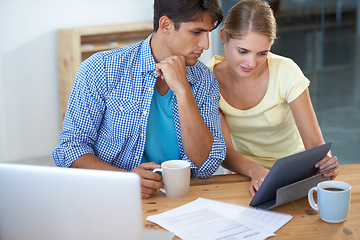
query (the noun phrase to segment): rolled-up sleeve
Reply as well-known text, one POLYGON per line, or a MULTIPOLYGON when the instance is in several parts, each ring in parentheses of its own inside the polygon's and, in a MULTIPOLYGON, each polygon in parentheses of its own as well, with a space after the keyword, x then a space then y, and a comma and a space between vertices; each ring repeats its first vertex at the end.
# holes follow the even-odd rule
POLYGON ((63 129, 59 136, 59 145, 53 152, 53 158, 56 165, 60 167, 69 167, 76 159, 85 154, 90 153, 94 153, 94 146, 99 126, 100 125, 105 107, 105 104, 101 95, 102 89, 106 88, 106 76, 101 58, 95 56, 85 61, 80 65, 77 77, 76 77, 69 100, 67 110, 63 124, 63 129))

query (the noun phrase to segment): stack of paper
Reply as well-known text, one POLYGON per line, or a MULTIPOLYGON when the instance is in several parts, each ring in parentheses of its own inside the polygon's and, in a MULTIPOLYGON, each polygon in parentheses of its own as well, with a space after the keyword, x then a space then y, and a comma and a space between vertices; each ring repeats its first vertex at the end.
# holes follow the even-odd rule
POLYGON ((198 198, 198 199, 182 206, 160 214, 150 216, 146 219, 157 224, 185 240, 192 239, 196 240, 227 239, 265 239, 274 235, 275 232, 292 219, 291 215, 279 213, 231 204, 208 199, 198 198))

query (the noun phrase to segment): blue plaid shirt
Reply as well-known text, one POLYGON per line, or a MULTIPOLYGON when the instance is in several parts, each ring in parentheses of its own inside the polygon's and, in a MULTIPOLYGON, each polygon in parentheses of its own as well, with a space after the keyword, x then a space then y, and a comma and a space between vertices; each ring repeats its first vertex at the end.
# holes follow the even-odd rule
MULTIPOLYGON (((136 44, 108 51, 96 53, 81 64, 72 90, 63 124, 63 130, 60 134, 60 144, 53 152, 54 161, 57 166, 68 167, 78 158, 84 154, 91 153, 99 157, 102 161, 129 171, 140 165, 145 146, 147 123, 155 84, 158 76, 155 72, 156 64, 150 48, 150 42, 152 34, 147 39, 136 44)), ((218 168, 225 157, 226 148, 221 132, 220 117, 218 113, 219 101, 219 91, 218 84, 213 73, 199 60, 196 65, 187 67, 187 78, 190 84, 201 115, 214 137, 212 148, 208 158, 200 168, 196 167, 187 157, 184 150, 181 135, 177 101, 175 95, 172 105, 177 138, 182 159, 191 162, 191 175, 205 178, 211 176, 218 168)))

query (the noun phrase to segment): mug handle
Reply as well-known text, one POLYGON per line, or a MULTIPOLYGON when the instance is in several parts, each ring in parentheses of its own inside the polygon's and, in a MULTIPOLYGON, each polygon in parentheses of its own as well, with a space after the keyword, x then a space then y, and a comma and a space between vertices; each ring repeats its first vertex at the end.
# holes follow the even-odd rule
MULTIPOLYGON (((159 172, 163 173, 162 172, 162 169, 161 168, 157 168, 152 170, 154 173, 159 172)), ((160 192, 161 190, 164 194, 165 192, 165 190, 163 186, 161 189, 160 187, 160 192)))
POLYGON ((162 169, 161 168, 157 168, 152 170, 154 173, 159 172, 160 172, 162 173, 162 169))
POLYGON ((313 209, 318 211, 318 205, 315 203, 314 198, 314 192, 317 191, 317 187, 314 187, 310 189, 308 193, 308 200, 310 205, 313 209))

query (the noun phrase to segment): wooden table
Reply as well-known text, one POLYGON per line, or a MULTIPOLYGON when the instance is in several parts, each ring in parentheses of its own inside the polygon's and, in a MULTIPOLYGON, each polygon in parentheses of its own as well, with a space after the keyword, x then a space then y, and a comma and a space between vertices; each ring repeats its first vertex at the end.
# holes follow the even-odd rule
MULTIPOLYGON (((322 221, 319 216, 317 211, 313 210, 308 203, 308 201, 305 197, 295 201, 273 209, 273 211, 289 214, 293 216, 292 220, 279 230, 273 238, 280 239, 360 239, 360 164, 354 164, 350 165, 341 165, 339 174, 336 180, 348 182, 352 187, 350 212, 347 220, 341 223, 333 224, 322 221)), ((145 229, 164 230, 159 226, 146 220, 146 217, 152 215, 164 212, 180 206, 197 199, 199 197, 236 204, 244 206, 248 206, 252 198, 249 192, 249 178, 241 175, 232 174, 220 175, 213 176, 207 179, 199 179, 195 178, 191 180, 191 186, 188 194, 185 198, 179 199, 168 199, 162 192, 158 191, 153 197, 142 201, 143 211, 143 221, 145 229)))

